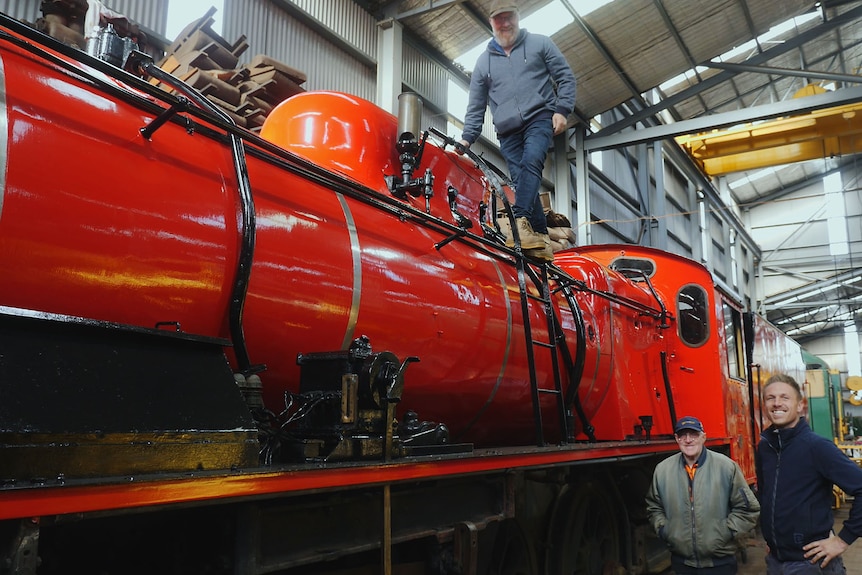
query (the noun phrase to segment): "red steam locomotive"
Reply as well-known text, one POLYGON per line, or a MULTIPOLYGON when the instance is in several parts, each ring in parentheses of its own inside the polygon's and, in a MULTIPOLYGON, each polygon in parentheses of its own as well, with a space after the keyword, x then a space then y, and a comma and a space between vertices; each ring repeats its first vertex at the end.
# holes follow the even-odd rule
POLYGON ((0 263, 6 271, 0 292, 0 572, 55 573, 81 568, 101 573, 176 572, 223 573, 650 573, 662 569, 666 556, 645 522, 643 497, 654 463, 676 450, 671 422, 687 413, 703 419, 711 446, 735 457, 753 482, 752 444, 760 427, 757 383, 772 371, 804 370, 795 345, 721 291, 703 265, 675 255, 635 245, 587 246, 558 252, 552 265, 530 259, 517 247, 508 248, 495 216, 508 210, 506 178, 480 157, 455 153, 453 140, 434 130, 419 132, 414 98, 407 96, 398 118, 346 93, 307 93, 288 99, 271 113, 260 135, 241 129, 208 101, 134 52, 121 70, 3 17, 0 35, 0 263), (150 76, 177 89, 181 97, 153 87, 150 76))

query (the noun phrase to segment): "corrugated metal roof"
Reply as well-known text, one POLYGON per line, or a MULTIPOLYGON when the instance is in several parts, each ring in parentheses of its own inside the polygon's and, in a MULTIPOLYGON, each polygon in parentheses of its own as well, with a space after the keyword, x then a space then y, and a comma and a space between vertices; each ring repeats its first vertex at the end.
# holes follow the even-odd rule
MULTIPOLYGON (((862 58, 862 1, 833 0, 616 0, 587 14, 577 12, 587 4, 576 0, 560 0, 575 20, 551 36, 567 58, 578 79, 576 118, 587 120, 625 104, 632 113, 646 119, 664 108, 676 122, 784 102, 807 84, 829 82, 816 74, 826 72, 845 76, 837 88, 859 86, 851 76, 859 75, 862 58), (759 68, 748 70, 708 67, 725 55, 727 62, 756 64, 759 68), (763 39, 762 35, 796 17, 796 23, 778 36, 763 39), (696 68, 688 80, 669 85, 670 81, 696 68), (733 49, 739 49, 735 56, 726 56, 733 49), (763 68, 784 69, 772 73, 763 68), (658 99, 650 92, 658 88, 658 99)), ((825 221, 804 221, 812 214, 791 214, 781 206, 794 205, 794 197, 818 189, 823 174, 841 165, 852 166, 859 154, 851 154, 842 158, 828 158, 785 166, 778 169, 727 175, 724 188, 742 209, 755 209, 766 201, 776 205, 768 209, 784 216, 781 232, 799 235, 773 254, 767 241, 763 260, 791 265, 794 259, 806 260, 805 251, 788 253, 788 245, 804 241, 818 245, 819 254, 825 251, 825 221)), ((406 30, 454 61, 458 56, 491 37, 486 14, 492 0, 356 0, 379 18, 401 16, 406 30)), ((779 285, 781 291, 799 289, 800 298, 819 299, 815 285, 842 270, 846 262, 828 259, 837 268, 831 272, 814 267, 793 274, 779 268, 765 267, 760 271, 772 285, 779 285)), ((622 209, 619 203, 594 195, 590 208, 602 218, 622 209)), ((842 324, 816 314, 817 302, 812 302, 812 314, 796 321, 810 321, 812 331, 842 324)), ((553 0, 524 0, 521 4, 522 20, 553 0)), ((852 241, 860 244, 858 214, 848 221, 852 241)), ((769 318, 775 322, 800 311, 798 306, 786 313, 779 309, 770 309, 769 318)), ((840 299, 858 295, 848 286, 835 291, 840 299)), ((767 292, 768 300, 780 299, 775 293, 767 292)))
MULTIPOLYGON (((721 55, 794 16, 810 12, 815 4, 809 0, 616 0, 582 17, 578 13, 578 1, 562 0, 576 17, 575 21, 553 35, 553 39, 566 56, 579 81, 577 108, 582 118, 590 118, 645 92, 699 64, 721 55)), ((441 8, 431 9, 435 3, 427 0, 406 0, 399 2, 383 1, 364 2, 378 17, 406 15, 400 17, 406 28, 452 61, 468 50, 491 38, 486 16, 491 0, 465 0, 461 2, 436 2, 441 8)), ((682 103, 677 111, 681 119, 695 116, 706 111, 697 101, 682 103)), ((521 4, 522 19, 547 4, 551 0, 524 0, 521 4)), ((719 103, 737 97, 731 93, 732 98, 719 94, 709 98, 719 103)))

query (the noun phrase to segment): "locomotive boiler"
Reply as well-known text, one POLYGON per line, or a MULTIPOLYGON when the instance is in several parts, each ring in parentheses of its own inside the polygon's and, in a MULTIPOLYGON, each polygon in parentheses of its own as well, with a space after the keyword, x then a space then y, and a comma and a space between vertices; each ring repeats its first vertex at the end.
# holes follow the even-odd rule
POLYGON ((674 451, 673 420, 691 412, 709 429, 710 445, 739 459, 750 478, 754 396, 746 366, 743 309, 697 261, 634 245, 584 246, 558 252, 548 264, 505 242, 510 187, 501 171, 480 157, 455 149, 452 137, 417 125, 416 97, 407 95, 398 118, 349 93, 319 92, 294 95, 273 110, 259 134, 244 130, 196 91, 159 70, 144 54, 132 53, 121 68, 68 47, 4 16, 0 38, 0 264, 6 272, 0 290, 0 558, 12 573, 56 573, 86 564, 106 573, 146 572, 168 565, 190 572, 247 573, 354 572, 501 573, 648 573, 661 569, 661 549, 645 522, 643 495, 654 462, 674 451))
MULTIPOLYGON (((3 283, 0 299, 10 314, 51 314, 60 325, 84 320, 114 326, 113 331, 157 330, 187 337, 231 340, 232 371, 245 377, 258 374, 264 406, 276 414, 286 409, 285 396, 316 383, 299 384, 302 366, 321 374, 319 353, 346 352, 357 337, 399 359, 396 368, 371 365, 372 377, 405 381, 397 401, 401 415, 411 409, 422 419, 445 424, 452 441, 487 446, 536 442, 534 403, 545 423, 541 431, 552 443, 567 439, 559 405, 567 412, 584 397, 581 438, 612 388, 614 354, 625 353, 626 338, 612 350, 601 346, 626 315, 639 317, 644 333, 657 334, 670 315, 654 295, 632 285, 616 286, 617 311, 611 313, 609 300, 596 296, 585 318, 574 291, 610 291, 607 273, 592 262, 578 261, 573 275, 551 272, 505 248, 495 227, 495 193, 503 194, 473 162, 414 133, 415 150, 407 153, 395 118, 369 103, 346 94, 316 93, 294 96, 272 112, 259 137, 238 136, 196 103, 181 112, 170 96, 145 90, 135 77, 106 78, 53 54, 41 60, 17 46, 5 56, 5 111, 10 137, 7 146, 0 256, 4 269, 17 270, 3 283), (552 353, 524 345, 525 329, 550 347, 552 353), (532 401, 530 379, 543 395, 532 401)), ((655 432, 669 432, 669 412, 643 406, 643 413, 619 412, 619 423, 595 430, 602 439, 626 439, 641 416, 656 412, 655 432)), ((107 401, 96 383, 78 388, 79 399, 100 407, 80 433, 101 431, 103 412, 121 412, 125 406, 107 401)), ((342 389, 337 364, 324 388, 342 389)), ((153 411, 173 409, 169 401, 153 411)))

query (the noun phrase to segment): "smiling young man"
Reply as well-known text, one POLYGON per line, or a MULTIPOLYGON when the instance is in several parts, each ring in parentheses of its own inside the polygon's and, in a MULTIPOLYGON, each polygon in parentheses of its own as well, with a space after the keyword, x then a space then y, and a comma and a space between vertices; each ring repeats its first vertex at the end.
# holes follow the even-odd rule
POLYGON ((672 569, 676 575, 735 575, 737 571, 736 553, 738 539, 750 531, 756 524, 760 506, 747 484, 740 468, 734 461, 722 454, 705 449, 706 435, 702 423, 696 418, 688 416, 677 421, 674 430, 680 453, 667 458, 657 465, 646 499, 648 516, 658 536, 666 542, 671 552, 672 569))
POLYGON ((768 379, 763 388, 763 410, 772 425, 763 431, 758 447, 757 470, 759 491, 763 509, 761 528, 769 549, 766 559, 768 575, 813 575, 846 573, 841 555, 851 543, 862 534, 862 470, 829 440, 814 433, 803 416, 804 406, 802 393, 796 381, 788 375, 778 374, 768 379), (833 483, 855 498, 849 515, 838 535, 831 531, 835 520, 832 511, 833 483))

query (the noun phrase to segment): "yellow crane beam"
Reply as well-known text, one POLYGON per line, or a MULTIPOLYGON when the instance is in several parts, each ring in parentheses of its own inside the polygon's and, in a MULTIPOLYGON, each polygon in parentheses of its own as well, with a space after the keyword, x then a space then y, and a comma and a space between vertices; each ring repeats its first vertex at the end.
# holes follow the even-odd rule
MULTIPOLYGON (((676 141, 682 146, 707 175, 714 176, 814 159, 848 155, 862 152, 862 102, 815 111, 807 114, 701 134, 677 137, 676 141)), ((825 92, 821 87, 808 86, 794 96, 809 95, 816 91, 825 92)))

